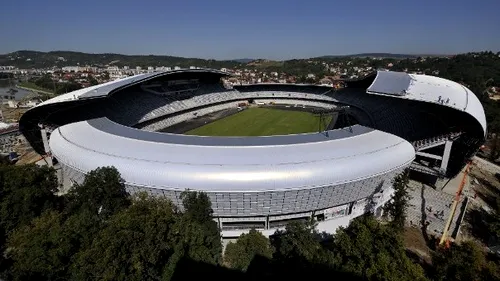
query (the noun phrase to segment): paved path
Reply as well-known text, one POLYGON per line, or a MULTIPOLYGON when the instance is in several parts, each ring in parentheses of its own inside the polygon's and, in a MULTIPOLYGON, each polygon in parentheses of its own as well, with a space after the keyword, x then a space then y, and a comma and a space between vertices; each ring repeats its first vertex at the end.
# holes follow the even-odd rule
MULTIPOLYGON (((409 206, 407 210, 407 223, 411 226, 421 228, 423 224, 427 224, 426 230, 428 234, 441 235, 445 226, 447 220, 451 213, 451 207, 455 196, 435 189, 422 183, 410 180, 409 185, 409 194, 411 198, 409 201, 409 206)), ((458 226, 460 211, 464 202, 462 197, 457 207, 457 211, 454 216, 450 230, 450 236, 458 226)))

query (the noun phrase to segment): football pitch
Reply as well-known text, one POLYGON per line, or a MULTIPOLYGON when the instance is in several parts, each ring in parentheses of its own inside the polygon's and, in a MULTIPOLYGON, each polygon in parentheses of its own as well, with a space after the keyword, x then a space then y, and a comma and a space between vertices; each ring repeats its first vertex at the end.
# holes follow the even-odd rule
MULTIPOLYGON (((281 135, 305 133, 318 131, 319 123, 319 117, 309 112, 266 108, 249 108, 233 115, 220 119, 184 133, 188 135, 211 136, 258 136, 281 135)), ((326 127, 331 121, 331 115, 325 118, 325 124, 322 124, 322 128, 326 127)))

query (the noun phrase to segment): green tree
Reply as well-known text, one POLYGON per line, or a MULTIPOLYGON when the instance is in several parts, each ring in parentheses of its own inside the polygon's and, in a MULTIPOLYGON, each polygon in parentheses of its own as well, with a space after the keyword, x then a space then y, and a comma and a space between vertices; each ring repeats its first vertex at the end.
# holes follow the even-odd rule
POLYGON ((491 213, 489 213, 487 219, 486 217, 487 227, 487 232, 488 232, 490 236, 490 240, 496 242, 500 242, 500 199, 496 199, 496 209, 491 213))
POLYGON ((89 247, 93 239, 101 229, 108 219, 117 213, 127 208, 131 203, 130 195, 126 191, 123 180, 117 170, 113 167, 103 167, 92 171, 87 174, 82 184, 76 184, 65 197, 66 205, 64 212, 66 220, 66 228, 80 248, 85 248, 89 247))
MULTIPOLYGON (((10 273, 17 279, 37 279, 41 280, 68 279, 68 271, 72 257, 79 251, 90 246, 95 236, 106 224, 108 219, 117 212, 124 209, 131 203, 119 174, 114 168, 100 168, 88 173, 82 185, 76 185, 64 198, 66 202, 64 212, 58 213, 54 211, 46 213, 37 219, 30 226, 26 223, 21 224, 27 226, 17 229, 9 240, 9 257, 14 262, 10 273)), ((39 192, 53 184, 57 187, 57 179, 47 176, 49 183, 44 183, 39 176, 35 177, 36 171, 43 172, 45 168, 39 168, 28 166, 21 166, 28 171, 30 176, 34 177, 34 182, 43 186, 28 187, 29 185, 18 188, 21 193, 13 195, 18 200, 26 199, 26 203, 29 203, 29 197, 21 195, 28 194, 29 188, 35 188, 39 192)), ((33 204, 44 202, 49 203, 51 201, 43 198, 33 204)), ((29 216, 24 220, 32 219, 37 216, 39 212, 29 216)), ((45 193, 53 195, 54 188, 45 193)), ((29 179, 29 175, 25 175, 25 179, 29 179)), ((42 210, 50 210, 53 208, 46 208, 42 210)))
POLYGON ((71 215, 77 213, 86 213, 91 216, 96 216, 100 218, 105 219, 117 212, 124 209, 130 205, 130 197, 125 188, 124 182, 116 168, 112 167, 101 167, 88 173, 85 178, 82 184, 76 184, 69 192, 66 197, 68 202, 66 212, 71 215))
POLYGON ((90 75, 88 76, 88 80, 91 86, 97 85, 100 83, 97 81, 98 80, 93 77, 95 76, 90 75))
POLYGON ((107 80, 111 79, 110 78, 110 76, 108 72, 106 71, 101 74, 102 78, 102 79, 107 80))
POLYGON ((294 221, 289 223, 284 230, 279 230, 269 237, 270 243, 274 250, 273 259, 270 261, 256 257, 245 273, 257 279, 262 278, 267 278, 265 280, 286 279, 322 278, 325 276, 335 275, 341 280, 352 277, 338 272, 333 266, 333 255, 322 245, 323 241, 326 237, 318 232, 315 227, 315 223, 312 221, 294 221))
POLYGON ((381 224, 371 216, 362 216, 352 221, 348 227, 339 229, 335 235, 332 244, 328 246, 335 256, 334 266, 340 271, 351 273, 362 278, 364 280, 426 280, 423 270, 418 264, 415 264, 407 257, 400 233, 394 231, 392 227, 381 224))
POLYGON ((62 83, 58 83, 56 89, 55 93, 58 95, 59 95, 71 92, 77 90, 81 89, 82 87, 80 84, 73 81, 67 81, 69 82, 62 83))
POLYGON ((229 243, 226 247, 224 256, 224 260, 233 268, 245 271, 253 260, 255 256, 261 256, 270 259, 272 258, 273 250, 268 239, 259 232, 252 228, 247 234, 243 234, 239 237, 235 243, 229 243))
POLYGON ((58 189, 58 183, 54 168, 40 167, 33 164, 20 166, 0 166, 0 227, 4 230, 6 234, 19 226, 29 224, 33 218, 40 216, 44 211, 52 209, 58 208, 60 200, 55 194, 58 189))
MULTIPOLYGON (((491 137, 491 138, 489 142, 490 144, 490 152, 488 156, 488 159, 491 161, 496 161, 500 156, 500 138, 498 132, 491 137)), ((500 131, 496 131, 499 132, 500 132, 500 131)))
POLYGON ((440 248, 432 255, 432 262, 435 272, 435 280, 493 280, 491 279, 483 279, 487 276, 492 277, 497 274, 491 264, 488 263, 484 252, 479 246, 472 242, 465 242, 461 244, 453 244, 449 249, 440 248))
POLYGON ((68 279, 67 271, 70 264, 70 258, 77 250, 72 243, 71 236, 67 235, 64 226, 63 218, 62 214, 55 211, 50 211, 43 214, 41 217, 35 218, 31 224, 22 227, 13 232, 8 241, 8 249, 6 252, 7 257, 13 260, 12 268, 10 273, 14 280, 61 280, 68 279))
POLYGON ((195 221, 202 222, 206 222, 212 220, 213 211, 211 207, 211 203, 209 198, 207 194, 202 192, 190 191, 189 190, 182 193, 181 197, 183 204, 185 214, 195 221))
POLYGON ((315 224, 312 222, 292 222, 287 225, 284 231, 277 230, 274 235, 270 237, 270 241, 275 250, 273 257, 281 261, 285 261, 295 263, 300 263, 304 261, 311 263, 324 263, 325 253, 320 243, 321 237, 315 228, 315 224))
POLYGON ((408 171, 404 171, 393 180, 394 193, 390 201, 386 204, 385 208, 386 214, 393 220, 389 223, 396 231, 402 232, 404 229, 406 218, 406 212, 409 205, 410 196, 408 192, 408 181, 409 183, 408 171))
POLYGON ((177 261, 176 255, 181 249, 175 246, 179 243, 175 234, 176 229, 174 225, 178 219, 176 208, 168 200, 163 198, 149 197, 145 194, 141 194, 134 199, 132 205, 113 216, 95 238, 91 246, 78 254, 71 269, 73 280, 163 280, 169 268, 174 268, 177 261))
POLYGON ((212 264, 220 264, 222 257, 222 248, 220 232, 217 224, 213 219, 213 211, 211 207, 211 202, 207 194, 203 192, 184 191, 181 196, 183 202, 184 212, 178 223, 179 235, 179 239, 183 240, 183 247, 185 250, 186 256, 196 261, 201 261, 212 264))
MULTIPOLYGON (((39 167, 35 165, 11 166, 0 165, 0 253, 4 252, 7 237, 12 233, 14 229, 28 224, 45 211, 59 208, 61 200, 54 194, 58 187, 57 178, 54 170, 46 167, 39 167)), ((0 254, 0 274, 4 277, 8 277, 11 260, 5 259, 4 255, 0 254)))

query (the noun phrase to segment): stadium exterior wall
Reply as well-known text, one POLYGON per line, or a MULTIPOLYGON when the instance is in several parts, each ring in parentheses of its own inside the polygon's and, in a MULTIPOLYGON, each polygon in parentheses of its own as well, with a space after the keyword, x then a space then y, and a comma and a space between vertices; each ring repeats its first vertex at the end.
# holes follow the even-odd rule
POLYGON ((329 131, 327 136, 320 134, 309 134, 271 137, 241 138, 219 138, 186 136, 148 132, 127 127, 101 119, 63 125, 54 131, 50 139, 50 145, 53 155, 60 163, 65 177, 75 182, 81 182, 87 172, 100 166, 113 165, 119 170, 130 193, 145 192, 157 196, 165 196, 182 208, 180 194, 187 189, 205 191, 211 200, 215 216, 224 237, 234 237, 248 230, 247 222, 259 222, 261 230, 267 235, 284 226, 286 221, 320 216, 319 228, 332 233, 353 218, 369 211, 375 211, 390 199, 392 179, 410 165, 415 156, 414 148, 406 141, 393 135, 361 126, 354 126, 351 131, 343 129, 329 131), (135 151, 120 149, 120 147, 134 147, 135 151), (360 146, 349 150, 348 146, 360 146), (100 139, 94 143, 89 139, 100 139))
MULTIPOLYGON (((317 230, 333 233, 340 227, 346 227, 351 220, 368 212, 380 214, 382 206, 389 201, 393 193, 392 184, 393 178, 410 166, 410 162, 391 171, 362 180, 356 180, 343 184, 278 192, 268 191, 250 193, 246 192, 230 192, 224 193, 206 192, 211 201, 215 219, 219 226, 223 238, 234 238, 248 232, 250 228, 244 227, 228 228, 224 225, 228 222, 235 223, 253 221, 261 221, 266 222, 262 228, 255 227, 266 236, 272 235, 276 230, 284 229, 285 223, 272 228, 269 223, 275 221, 284 221, 296 218, 312 218, 322 215, 326 217, 324 221, 318 221, 317 230), (253 201, 264 209, 270 210, 268 215, 254 216, 239 216, 238 212, 247 207, 253 201), (324 215, 330 213, 335 209, 342 211, 329 218, 324 215)), ((169 199, 176 205, 182 207, 182 201, 180 197, 182 191, 165 189, 149 186, 140 186, 136 184, 131 184, 126 182, 125 186, 129 193, 145 192, 154 196, 163 196, 169 199)), ((64 163, 60 163, 64 177, 68 177, 72 182, 82 183, 86 173, 64 163)))

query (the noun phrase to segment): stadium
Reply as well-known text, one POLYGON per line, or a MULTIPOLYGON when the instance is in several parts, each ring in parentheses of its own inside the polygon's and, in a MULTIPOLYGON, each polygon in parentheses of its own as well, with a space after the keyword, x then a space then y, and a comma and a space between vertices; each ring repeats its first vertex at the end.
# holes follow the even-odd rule
POLYGON ((392 197, 392 179, 407 168, 431 181, 437 181, 456 176, 484 141, 486 134, 486 121, 483 108, 475 94, 460 84, 439 77, 386 71, 379 71, 357 81, 345 81, 345 87, 340 89, 316 85, 278 84, 259 84, 228 86, 223 82, 231 74, 209 69, 190 69, 137 75, 68 93, 46 101, 26 112, 20 120, 20 130, 38 154, 51 156, 62 169, 63 181, 67 183, 81 182, 87 172, 102 166, 115 166, 121 174, 129 193, 144 191, 157 196, 165 196, 182 208, 180 194, 186 190, 204 191, 210 197, 215 218, 224 238, 236 237, 254 227, 267 236, 294 220, 317 219, 319 231, 334 232, 338 227, 347 225, 350 220, 367 212, 382 213, 382 206, 392 197))

